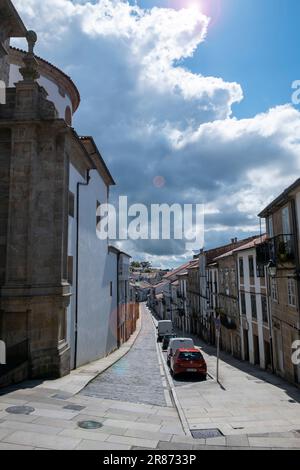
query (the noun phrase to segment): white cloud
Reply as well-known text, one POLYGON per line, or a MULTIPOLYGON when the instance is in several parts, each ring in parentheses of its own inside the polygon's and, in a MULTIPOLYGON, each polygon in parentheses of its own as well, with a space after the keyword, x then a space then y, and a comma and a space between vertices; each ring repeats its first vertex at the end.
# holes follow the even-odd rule
MULTIPOLYGON (((64 0, 14 0, 16 5, 28 27, 37 30, 39 37, 38 52, 68 71, 78 84, 82 94, 82 104, 76 120, 78 132, 93 134, 118 183, 119 192, 128 193, 133 202, 204 202, 208 204, 207 225, 209 244, 220 243, 245 231, 257 230, 257 214, 264 205, 294 179, 299 172, 300 130, 300 113, 290 105, 279 106, 249 119, 238 120, 232 116, 232 105, 243 100, 243 91, 238 83, 229 83, 218 77, 206 77, 192 72, 184 67, 183 59, 192 56, 205 40, 209 40, 209 19, 196 8, 177 10, 156 8, 147 11, 119 0, 98 0, 93 3, 64 0), (165 177, 166 185, 159 189, 153 185, 153 178, 159 175, 165 177)), ((184 254, 184 244, 175 243, 170 245, 136 243, 136 249, 156 257, 165 254, 164 264, 174 252, 175 259, 184 254)))

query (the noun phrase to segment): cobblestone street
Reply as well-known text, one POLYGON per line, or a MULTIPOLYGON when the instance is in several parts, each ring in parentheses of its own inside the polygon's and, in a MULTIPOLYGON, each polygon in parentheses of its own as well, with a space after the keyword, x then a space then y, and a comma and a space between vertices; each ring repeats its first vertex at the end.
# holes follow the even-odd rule
POLYGON ((141 403, 162 406, 167 406, 161 374, 156 349, 156 338, 152 320, 150 315, 143 306, 141 309, 142 313, 142 329, 134 345, 127 355, 102 374, 97 377, 82 390, 81 394, 94 397, 127 401, 133 403, 141 403))

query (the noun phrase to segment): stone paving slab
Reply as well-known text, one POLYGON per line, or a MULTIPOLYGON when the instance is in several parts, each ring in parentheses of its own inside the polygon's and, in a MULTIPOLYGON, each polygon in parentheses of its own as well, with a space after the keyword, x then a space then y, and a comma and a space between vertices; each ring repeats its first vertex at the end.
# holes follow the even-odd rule
POLYGON ((119 444, 124 444, 132 446, 146 447, 151 449, 155 449, 157 447, 159 440, 155 440, 140 438, 125 436, 110 436, 107 440, 107 442, 119 444))
POLYGON ((74 439, 66 437, 58 436, 54 436, 37 433, 33 432, 23 431, 16 431, 3 439, 2 441, 12 444, 18 444, 30 446, 35 447, 42 447, 47 449, 60 450, 73 450, 80 443, 80 439, 74 439))
POLYGON ((129 445, 109 443, 107 442, 99 442, 88 440, 81 440, 81 442, 76 446, 76 450, 130 450, 131 446, 129 445))

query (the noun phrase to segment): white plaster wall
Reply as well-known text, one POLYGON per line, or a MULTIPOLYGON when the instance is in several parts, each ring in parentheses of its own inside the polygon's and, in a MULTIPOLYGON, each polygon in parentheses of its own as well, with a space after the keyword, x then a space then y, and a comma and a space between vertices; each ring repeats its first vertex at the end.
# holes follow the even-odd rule
MULTIPOLYGON (((251 289, 255 288, 256 299, 257 317, 254 321, 257 321, 258 327, 259 348, 260 362, 260 367, 265 368, 265 358, 264 345, 263 326, 262 309, 261 296, 262 292, 261 289, 260 280, 255 274, 254 285, 250 284, 249 260, 249 256, 253 256, 254 260, 254 266, 256 266, 256 250, 248 250, 243 252, 239 253, 238 258, 243 258, 244 268, 244 284, 240 285, 240 272, 239 275, 239 291, 245 291, 246 309, 246 316, 249 327, 248 333, 249 351, 249 355, 250 363, 255 364, 252 320, 251 295, 251 289)), ((241 325, 241 332, 243 355, 245 354, 244 347, 244 342, 243 329, 241 325)), ((241 298, 240 301, 240 312, 242 311, 241 306, 241 298)))
MULTIPOLYGON (((96 170, 90 172, 91 179, 88 186, 80 186, 79 223, 79 234, 78 281, 78 332, 77 355, 77 367, 107 355, 117 348, 117 259, 115 254, 108 252, 108 241, 99 240, 96 234, 96 209, 97 201, 101 203, 107 202, 107 188, 96 170), (113 282, 113 296, 110 295, 110 282, 113 282)), ((74 256, 74 270, 71 302, 68 311, 68 340, 74 357, 75 316, 76 262, 76 213, 74 220, 69 216, 69 255, 74 256)), ((70 189, 75 195, 75 211, 76 209, 76 200, 77 182, 84 182, 81 176, 71 164, 70 171, 70 189)))
MULTIPOLYGON (((48 94, 48 99, 54 103, 57 110, 60 118, 65 118, 65 111, 67 106, 69 106, 72 114, 72 104, 71 100, 67 94, 63 97, 59 91, 59 87, 52 81, 45 77, 42 76, 38 79, 38 83, 43 87, 44 87, 48 94)), ((19 66, 12 64, 10 68, 9 86, 13 87, 17 81, 18 82, 22 80, 22 77, 19 71, 19 66)))

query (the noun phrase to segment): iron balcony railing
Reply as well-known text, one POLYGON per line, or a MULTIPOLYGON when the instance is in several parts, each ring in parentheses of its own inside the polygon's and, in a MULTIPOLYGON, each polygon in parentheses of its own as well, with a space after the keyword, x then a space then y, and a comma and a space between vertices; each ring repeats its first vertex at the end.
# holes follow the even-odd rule
POLYGON ((258 275, 264 276, 264 266, 267 266, 271 259, 276 265, 280 265, 288 263, 294 263, 296 260, 296 242, 294 234, 281 234, 269 239, 265 242, 261 244, 256 247, 256 257, 257 261, 258 275))

